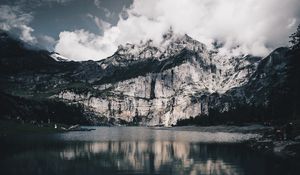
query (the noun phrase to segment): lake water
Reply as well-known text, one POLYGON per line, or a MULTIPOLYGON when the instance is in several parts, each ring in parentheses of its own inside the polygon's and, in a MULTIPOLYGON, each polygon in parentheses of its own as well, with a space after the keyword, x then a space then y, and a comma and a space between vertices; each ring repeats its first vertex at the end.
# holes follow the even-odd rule
POLYGON ((239 142, 252 137, 258 137, 254 134, 244 134, 217 132, 204 132, 188 130, 188 131, 173 129, 148 128, 142 127, 94 127, 96 130, 88 132, 82 132, 78 131, 65 133, 41 135, 37 134, 1 138, 0 147, 0 174, 7 175, 13 174, 44 175, 100 175, 105 174, 109 175, 116 174, 156 174, 167 175, 171 174, 178 175, 188 174, 193 175, 199 174, 208 175, 241 175, 245 174, 256 175, 297 174, 291 164, 278 158, 268 156, 251 151, 239 142))

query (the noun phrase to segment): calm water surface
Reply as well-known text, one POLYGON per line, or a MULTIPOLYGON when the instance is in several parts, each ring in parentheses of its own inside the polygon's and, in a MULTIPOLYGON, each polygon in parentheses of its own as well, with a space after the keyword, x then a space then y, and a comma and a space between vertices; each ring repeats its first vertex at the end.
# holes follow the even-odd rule
POLYGON ((256 136, 249 134, 232 134, 218 132, 216 133, 185 131, 137 127, 94 127, 96 130, 89 132, 73 132, 43 135, 35 134, 6 138, 1 138, 0 147, 0 174, 6 175, 15 174, 31 174, 52 175, 61 174, 65 175, 116 174, 160 174, 164 175, 175 174, 189 174, 194 175, 198 174, 209 175, 242 175, 244 174, 255 175, 297 174, 291 164, 285 161, 250 151, 243 144, 235 143, 256 136))

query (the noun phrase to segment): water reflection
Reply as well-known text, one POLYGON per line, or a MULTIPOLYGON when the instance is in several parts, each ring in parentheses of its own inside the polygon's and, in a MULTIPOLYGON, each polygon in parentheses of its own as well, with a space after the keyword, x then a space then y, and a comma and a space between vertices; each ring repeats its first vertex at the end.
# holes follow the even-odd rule
POLYGON ((230 155, 229 153, 233 151, 228 149, 232 146, 237 147, 232 145, 224 145, 224 149, 214 145, 192 144, 181 142, 160 141, 154 142, 133 142, 105 142, 80 144, 66 148, 60 151, 59 155, 62 160, 72 160, 87 159, 90 161, 97 161, 100 165, 108 167, 112 166, 114 170, 122 171, 145 172, 143 173, 173 172, 170 174, 232 174, 230 175, 241 174, 243 170, 234 165, 233 159, 235 154, 230 155), (225 156, 231 156, 228 160, 220 157, 225 156), (111 159, 104 159, 104 157, 109 158, 111 159))
POLYGON ((216 142, 207 142, 208 138, 212 138, 212 140, 220 139, 219 134, 190 132, 174 131, 161 131, 138 128, 100 128, 93 132, 74 132, 70 133, 45 136, 33 135, 27 137, 7 138, 0 142, 0 168, 1 174, 34 174, 51 175, 55 174, 76 175, 82 174, 86 175, 95 174, 158 174, 166 175, 171 174, 179 175, 184 174, 193 175, 200 174, 227 175, 254 174, 258 175, 269 174, 285 174, 286 168, 282 162, 251 152, 242 145, 216 142))

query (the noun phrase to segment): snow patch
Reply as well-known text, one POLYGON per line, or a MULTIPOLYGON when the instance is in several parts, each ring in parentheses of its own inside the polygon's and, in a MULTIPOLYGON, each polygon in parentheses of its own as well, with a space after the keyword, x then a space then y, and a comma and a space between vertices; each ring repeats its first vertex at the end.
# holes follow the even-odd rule
POLYGON ((56 61, 63 62, 72 61, 68 58, 63 56, 58 53, 54 52, 53 52, 49 55, 56 61))

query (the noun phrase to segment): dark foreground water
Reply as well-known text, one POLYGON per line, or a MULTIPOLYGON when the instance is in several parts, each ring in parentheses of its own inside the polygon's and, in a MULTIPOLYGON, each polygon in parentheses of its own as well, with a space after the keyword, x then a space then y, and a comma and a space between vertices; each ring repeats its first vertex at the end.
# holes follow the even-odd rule
POLYGON ((185 174, 238 175, 243 174, 256 175, 297 174, 297 172, 290 162, 253 152, 247 149, 244 145, 237 142, 256 136, 249 134, 239 134, 216 132, 216 133, 193 131, 165 130, 136 127, 96 127, 96 131, 86 132, 72 132, 60 134, 54 134, 42 135, 34 134, 23 136, 7 137, 1 138, 0 147, 0 174, 6 175, 15 174, 33 175, 37 174, 46 175, 54 175, 58 174, 69 175, 88 175, 93 174, 97 175, 108 174, 160 174, 164 175, 173 174, 185 174))

